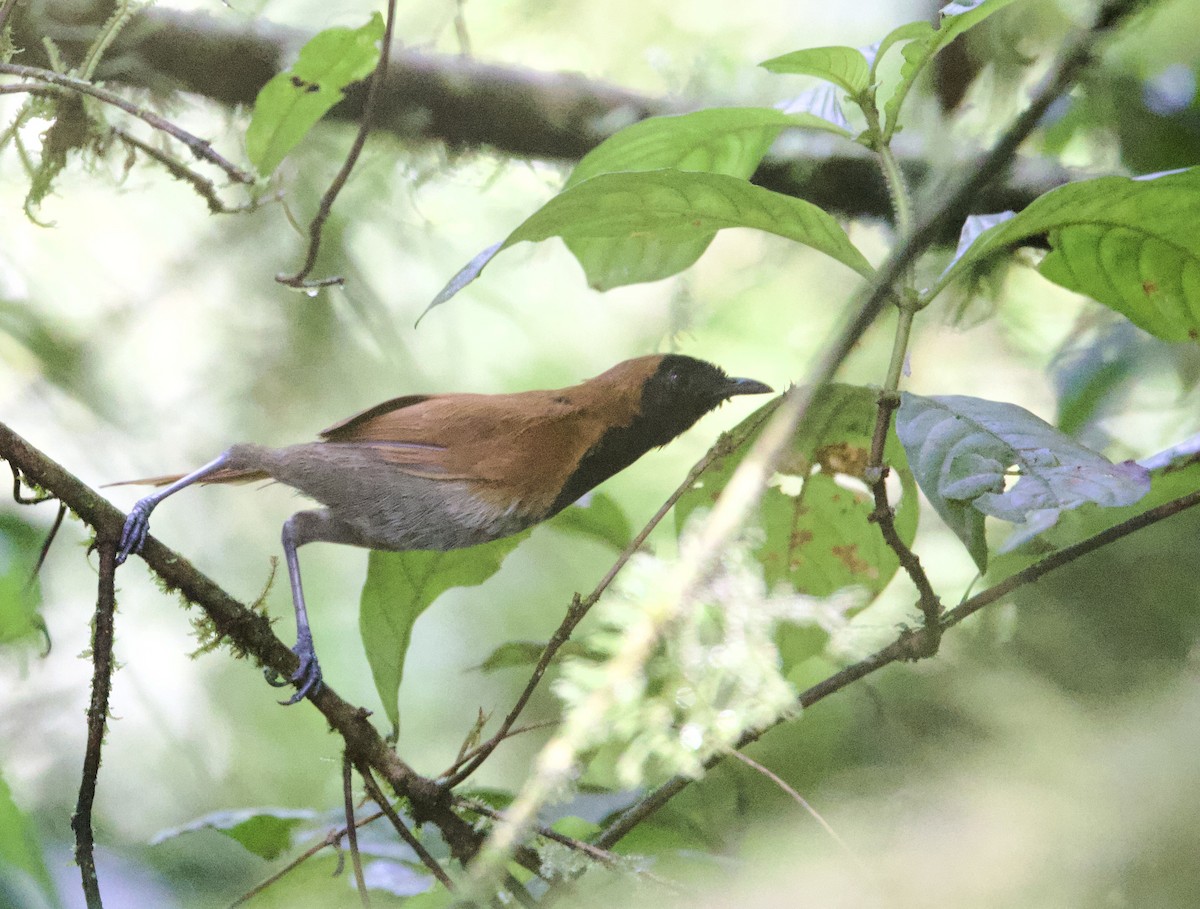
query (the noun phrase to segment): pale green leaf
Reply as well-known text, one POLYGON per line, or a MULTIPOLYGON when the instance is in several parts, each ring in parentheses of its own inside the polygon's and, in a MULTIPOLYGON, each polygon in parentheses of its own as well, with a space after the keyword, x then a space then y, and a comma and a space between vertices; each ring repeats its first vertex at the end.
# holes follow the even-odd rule
POLYGON ((386 714, 395 729, 399 726, 398 694, 402 680, 405 660, 415 622, 437 597, 451 588, 479 585, 496 573, 505 558, 528 534, 524 533, 469 548, 447 551, 370 552, 367 574, 360 601, 360 631, 377 690, 386 714))
POLYGON ((758 65, 772 72, 782 74, 798 74, 814 76, 833 83, 844 89, 853 97, 859 94, 869 85, 869 63, 861 51, 851 47, 841 46, 830 46, 804 49, 769 59, 758 65))
POLYGON ((901 49, 905 61, 901 68, 900 81, 884 106, 885 116, 884 137, 889 137, 894 133, 900 109, 907 95, 931 60, 955 38, 1009 4, 1014 0, 973 0, 973 2, 951 3, 944 8, 941 21, 937 29, 926 33, 918 27, 907 26, 901 27, 913 31, 902 33, 904 38, 913 38, 901 49))
POLYGON ((289 69, 277 74, 263 86, 256 99, 254 112, 246 134, 247 155, 261 174, 270 174, 327 111, 342 99, 346 87, 370 74, 378 62, 384 29, 383 18, 376 12, 366 24, 358 29, 332 28, 319 32, 304 45, 295 64, 289 69))
POLYGON ((1074 441, 1049 424, 1016 405, 963 396, 926 397, 905 393, 896 416, 896 429, 920 487, 935 509, 962 541, 981 572, 986 569, 988 552, 984 532, 984 516, 989 515, 1013 522, 1031 522, 1038 532, 1052 525, 1060 512, 1090 502, 1110 507, 1129 505, 1139 500, 1149 489, 1148 471, 1133 462, 1113 464, 1099 454, 1074 441), (1010 488, 1007 479, 1014 466, 1021 477, 1010 488))
MULTIPOLYGON (((757 521, 767 536, 753 554, 762 565, 769 588, 783 582, 800 593, 823 597, 852 586, 877 596, 899 568, 899 561, 869 517, 875 505, 864 479, 875 419, 878 391, 869 388, 835 384, 823 388, 815 398, 762 498, 757 521)), ((737 439, 757 421, 746 442, 730 455, 717 459, 676 505, 676 525, 681 529, 695 508, 712 506, 767 420, 763 417, 776 405, 771 403, 730 432, 737 439)), ((896 530, 907 544, 915 537, 919 509, 916 486, 897 438, 890 434, 884 456, 900 483, 891 503, 896 509, 896 530)), ((819 629, 800 629, 812 645, 806 654, 792 640, 787 647, 793 659, 809 658, 822 650, 825 640, 819 629)))
POLYGON ((874 271, 835 219, 813 204, 765 189, 727 175, 666 169, 646 172, 600 174, 570 188, 549 201, 508 236, 500 246, 477 257, 437 295, 430 308, 447 300, 478 275, 494 254, 523 241, 540 241, 556 235, 569 241, 599 239, 613 240, 654 239, 652 244, 637 244, 639 256, 606 261, 601 269, 588 273, 589 285, 604 289, 665 277, 669 266, 678 268, 680 249, 691 255, 700 244, 706 246, 717 230, 734 227, 749 227, 782 236, 823 252, 867 278, 874 271))
POLYGON ((966 273, 984 260, 1030 237, 1047 235, 1052 249, 1038 268, 1045 277, 1070 289, 1087 295, 1120 313, 1147 332, 1172 342, 1200 338, 1200 234, 1195 229, 1200 220, 1200 167, 1151 179, 1107 177, 1066 185, 1043 195, 1014 217, 982 233, 953 264, 940 283, 944 284, 966 273))

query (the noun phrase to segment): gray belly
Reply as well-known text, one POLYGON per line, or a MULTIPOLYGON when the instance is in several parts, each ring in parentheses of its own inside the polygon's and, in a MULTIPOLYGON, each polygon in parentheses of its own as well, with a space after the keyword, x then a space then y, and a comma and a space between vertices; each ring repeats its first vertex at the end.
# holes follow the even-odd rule
POLYGON ((259 452, 268 463, 262 465, 276 479, 327 506, 329 516, 348 531, 341 542, 381 550, 450 549, 466 547, 516 533, 538 522, 515 507, 499 508, 472 495, 463 481, 414 477, 383 461, 368 447, 351 444, 313 443, 259 452))

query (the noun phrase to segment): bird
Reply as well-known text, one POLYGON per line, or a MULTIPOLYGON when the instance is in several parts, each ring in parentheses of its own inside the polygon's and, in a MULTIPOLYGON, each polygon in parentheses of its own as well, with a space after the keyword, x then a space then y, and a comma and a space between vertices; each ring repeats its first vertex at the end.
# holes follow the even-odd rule
POLYGON ((163 488, 138 500, 127 515, 117 549, 117 565, 141 550, 149 531, 149 514, 166 498, 191 485, 273 480, 291 487, 324 507, 296 512, 283 523, 282 540, 296 618, 298 667, 288 681, 297 687, 286 706, 320 691, 322 679, 304 598, 297 549, 308 542, 330 542, 383 551, 454 550, 512 535, 555 515, 650 450, 665 445, 733 396, 772 393, 772 387, 754 379, 731 377, 712 363, 672 352, 628 359, 579 384, 558 389, 498 394, 451 393, 406 395, 388 400, 337 423, 320 433, 318 441, 276 448, 238 443, 191 473, 125 481, 116 485, 155 485, 163 488))

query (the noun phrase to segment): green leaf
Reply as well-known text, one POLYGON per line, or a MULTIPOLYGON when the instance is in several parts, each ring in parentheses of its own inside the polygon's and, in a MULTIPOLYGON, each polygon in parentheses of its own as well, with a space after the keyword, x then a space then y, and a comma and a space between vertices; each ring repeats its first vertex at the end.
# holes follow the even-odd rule
POLYGON ((1062 186, 1040 197, 1013 218, 982 233, 947 271, 940 283, 945 284, 992 256, 1027 238, 1047 234, 1052 249, 1039 266, 1040 273, 1056 283, 1089 296, 1129 318, 1138 327, 1165 340, 1176 341, 1200 338, 1200 234, 1194 228, 1200 221, 1200 167, 1151 179, 1105 177, 1062 186))
POLYGON ((930 23, 922 20, 901 25, 891 31, 879 42, 871 60, 869 75, 869 81, 873 82, 879 64, 893 46, 899 43, 920 39, 925 39, 935 31, 930 23))
MULTIPOLYGON (((764 495, 758 517, 767 537, 754 554, 763 565, 768 588, 784 581, 799 592, 820 597, 854 585, 877 596, 899 568, 898 559, 868 518, 875 502, 863 480, 875 420, 877 392, 868 388, 834 384, 819 391, 764 495)), ((690 513, 699 507, 711 507, 767 420, 769 404, 730 432, 735 439, 759 422, 735 453, 718 459, 676 504, 676 527, 682 529, 690 513)), ((893 496, 898 534, 909 544, 915 536, 918 512, 916 488, 902 449, 893 433, 888 439, 884 457, 900 481, 900 497, 893 496)))
POLYGON ((12 515, 0 515, 0 645, 27 642, 46 635, 46 626, 38 610, 41 603, 40 586, 36 581, 30 583, 30 576, 41 546, 43 533, 12 515))
POLYGON ((893 40, 912 39, 903 47, 902 52, 905 61, 901 68, 900 81, 884 107, 885 115, 884 138, 890 138, 895 130, 900 109, 907 95, 924 69, 940 51, 961 34, 1009 4, 1014 0, 970 0, 966 2, 951 3, 942 9, 942 19, 937 29, 926 33, 917 26, 904 26, 901 38, 895 38, 895 31, 887 37, 893 40))
POLYGON ((603 289, 662 278, 678 271, 683 263, 693 261, 721 228, 751 227, 791 239, 825 253, 867 278, 874 271, 835 219, 813 204, 768 190, 727 175, 665 169, 646 172, 601 174, 581 182, 550 200, 499 244, 476 257, 435 297, 429 309, 446 301, 476 277, 496 253, 523 241, 539 241, 558 235, 569 241, 598 239, 652 241, 629 246, 640 251, 636 256, 612 259, 587 275, 590 286, 603 289))
POLYGON ((855 48, 843 46, 830 46, 804 49, 770 59, 759 64, 770 72, 782 74, 798 74, 814 76, 833 83, 844 89, 852 96, 858 96, 869 84, 869 64, 863 53, 855 48))
POLYGON ((6 781, 0 776, 0 905, 48 907, 54 904, 54 887, 45 860, 42 848, 33 825, 15 803, 6 781), (6 897, 12 897, 11 902, 6 902, 6 897))
POLYGON ((735 108, 712 108, 680 115, 651 117, 628 126, 611 136, 582 158, 567 179, 564 190, 602 173, 657 170, 665 168, 723 174, 749 179, 781 131, 787 127, 809 125, 807 118, 798 118, 773 108, 735 108))
POLYGON ((160 831, 151 841, 155 845, 188 833, 211 829, 231 838, 250 852, 266 860, 273 860, 292 847, 292 833, 298 825, 312 823, 317 817, 317 813, 306 809, 256 808, 214 812, 182 826, 160 831))
POLYGON ((526 532, 470 548, 447 551, 370 552, 367 577, 360 600, 360 631, 377 690, 387 715, 395 729, 399 727, 398 695, 414 623, 439 595, 452 588, 479 585, 496 573, 505 558, 527 536, 526 532))
POLYGON ((612 497, 603 492, 594 492, 559 513, 548 525, 556 529, 592 538, 622 550, 633 539, 633 530, 626 515, 612 497))
POLYGON ((1029 522, 1034 533, 1053 525, 1061 511, 1089 502, 1107 506, 1125 506, 1140 500, 1149 489, 1148 471, 1131 461, 1115 465, 1097 453, 1080 445, 1038 417, 1015 405, 963 396, 926 397, 905 393, 896 416, 896 429, 920 486, 935 509, 962 541, 981 572, 986 570, 988 553, 984 531, 985 514, 1013 522, 1029 522), (1006 476, 1013 465, 1019 468, 1020 478, 1011 488, 1006 488, 1006 476))
MULTIPOLYGON (((749 179, 782 129, 795 125, 831 129, 831 125, 810 114, 789 115, 773 108, 714 108, 681 115, 654 117, 635 123, 613 135, 585 156, 574 169, 564 185, 565 190, 603 173, 652 171, 665 168, 722 174, 749 179)), ((671 276, 693 265, 715 236, 715 230, 685 243, 664 242, 656 237, 581 238, 563 237, 567 246, 588 275, 616 272, 627 262, 657 262, 659 267, 640 280, 653 280, 671 276)))
POLYGON ((378 62, 384 29, 383 18, 376 11, 366 25, 357 29, 331 28, 318 33, 304 45, 295 64, 289 69, 276 75, 264 85, 257 96, 254 113, 246 134, 247 153, 259 172, 265 175, 271 173, 327 111, 342 99, 346 87, 370 74, 378 62))

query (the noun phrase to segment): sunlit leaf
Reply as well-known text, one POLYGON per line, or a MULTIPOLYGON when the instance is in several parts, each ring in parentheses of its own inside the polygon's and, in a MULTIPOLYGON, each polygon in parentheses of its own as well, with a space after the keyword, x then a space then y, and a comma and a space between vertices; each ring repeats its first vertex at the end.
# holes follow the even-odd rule
MULTIPOLYGON (((508 236, 495 253, 524 241, 541 241, 557 235, 571 241, 592 239, 654 241, 632 244, 627 251, 641 251, 635 256, 618 258, 599 264, 598 271, 587 273, 590 286, 603 289, 662 278, 678 271, 685 260, 692 261, 720 228, 748 227, 779 235, 823 252, 867 278, 874 271, 834 218, 811 203, 771 191, 728 175, 666 169, 646 172, 597 174, 554 197, 508 236)), ((478 256, 430 303, 430 308, 444 302, 477 276, 492 256, 478 256)))
POLYGON ((465 549, 442 551, 370 552, 368 562, 368 574, 360 599, 360 631, 377 690, 386 714, 395 729, 399 726, 398 694, 402 680, 405 660, 416 620, 441 594, 452 588, 480 585, 498 571, 505 557, 527 536, 527 532, 465 549))
POLYGON ((18 895, 29 901, 11 904, 36 909, 51 906, 55 890, 35 827, 13 801, 11 792, 4 778, 0 776, 0 897, 18 895))
POLYGON ((39 612, 41 602, 40 585, 30 577, 41 546, 43 533, 12 515, 0 515, 0 645, 34 641, 45 636, 46 626, 39 612))
POLYGON ((289 69, 277 74, 263 86, 256 99, 254 113, 246 133, 247 155, 261 174, 270 174, 327 111, 342 99, 346 87, 370 74, 378 62, 385 23, 377 11, 367 24, 357 29, 332 28, 319 32, 304 45, 295 64, 289 69))
MULTIPOLYGON (((1009 4, 1013 0, 974 0, 974 2, 952 3, 943 8, 941 21, 937 29, 926 32, 918 27, 904 26, 900 36, 911 39, 901 48, 905 63, 901 67, 899 83, 884 106, 885 118, 884 135, 891 136, 895 129, 902 104, 924 69, 939 52, 958 36, 1009 4)), ((894 37, 899 29, 887 37, 893 41, 902 39, 894 37)))
POLYGON ((1149 488, 1148 471, 1135 463, 1112 464, 1101 455, 1081 445, 1041 419, 1016 405, 963 396, 924 397, 906 393, 896 417, 896 428, 920 487, 939 514, 959 537, 982 572, 986 569, 988 552, 984 532, 985 514, 1013 522, 1028 522, 1039 531, 1051 525, 1062 511, 1089 502, 1107 506, 1129 505, 1143 497, 1149 488), (1019 471, 1020 479, 1008 489, 1007 476, 1014 465, 1019 471))
POLYGON ((814 76, 831 82, 846 90, 850 95, 858 95, 869 83, 869 63, 861 51, 851 47, 837 46, 803 49, 767 60, 758 65, 774 73, 800 74, 814 76))
POLYGON ((152 844, 158 844, 182 835, 208 829, 214 830, 233 839, 250 852, 268 860, 276 858, 291 847, 293 833, 298 825, 311 823, 317 816, 316 812, 305 809, 256 808, 213 812, 185 825, 161 831, 153 838, 152 844))
POLYGON ((1038 268, 1045 277, 1068 288, 1087 295, 1122 314, 1145 331, 1170 341, 1200 338, 1200 234, 1194 228, 1200 221, 1200 167, 1151 179, 1104 177, 1063 186, 1043 195, 1011 219, 982 233, 948 271, 944 280, 952 280, 982 260, 1032 236, 1048 235, 1052 249, 1038 268))
POLYGON ((656 170, 666 168, 724 174, 748 179, 782 129, 807 123, 773 108, 718 107, 680 115, 653 117, 634 123, 611 136, 583 157, 566 180, 564 190, 602 173, 656 170))
MULTIPOLYGON (((876 411, 877 391, 846 385, 832 385, 820 390, 762 499, 758 520, 767 537, 753 553, 763 566, 769 588, 783 582, 799 592, 820 597, 854 586, 876 596, 889 582, 899 567, 898 558, 884 541, 877 526, 868 520, 875 503, 864 481, 876 411)), ((769 404, 730 432, 737 439, 749 425, 760 424, 738 450, 714 463, 676 505, 676 524, 681 529, 690 513, 699 507, 712 507, 775 405, 769 404)), ((899 481, 891 497, 899 535, 908 544, 915 536, 918 513, 917 489, 898 440, 890 434, 884 456, 899 481)), ((826 638, 818 627, 793 628, 793 638, 780 641, 787 666, 821 652, 826 638)))

